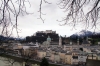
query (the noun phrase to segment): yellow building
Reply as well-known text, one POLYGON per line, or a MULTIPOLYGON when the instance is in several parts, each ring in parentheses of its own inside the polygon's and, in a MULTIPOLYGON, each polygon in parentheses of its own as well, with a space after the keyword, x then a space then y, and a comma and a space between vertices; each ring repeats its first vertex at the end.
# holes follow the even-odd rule
POLYGON ((55 62, 60 62, 60 57, 58 53, 52 53, 51 57, 50 58, 51 61, 57 63, 55 62))
POLYGON ((97 57, 98 60, 100 60, 100 54, 98 54, 97 57))
POLYGON ((33 58, 37 56, 37 49, 35 48, 31 48, 27 49, 22 49, 22 53, 26 56, 31 56, 29 57, 33 58))
POLYGON ((22 44, 18 44, 17 47, 18 45, 18 49, 22 49, 23 48, 22 44))
POLYGON ((65 61, 65 56, 66 52, 65 51, 61 51, 59 54, 60 58, 60 60, 63 64, 65 61))
POLYGON ((65 56, 65 64, 72 64, 72 53, 66 53, 65 56))
POLYGON ((37 57, 41 59, 46 56, 46 51, 44 50, 38 50, 37 53, 37 57))
POLYGON ((89 54, 88 53, 87 59, 90 59, 97 60, 98 58, 96 54, 91 54, 93 53, 89 54))
POLYGON ((24 55, 28 56, 31 52, 30 51, 29 49, 25 49, 24 51, 24 55))

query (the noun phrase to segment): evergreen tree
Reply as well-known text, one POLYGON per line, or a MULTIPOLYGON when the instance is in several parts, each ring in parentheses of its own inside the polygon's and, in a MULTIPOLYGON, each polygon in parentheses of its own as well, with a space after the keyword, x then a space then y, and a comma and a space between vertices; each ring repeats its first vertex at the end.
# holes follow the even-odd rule
POLYGON ((49 64, 48 60, 44 57, 41 62, 40 65, 41 66, 49 66, 49 64))

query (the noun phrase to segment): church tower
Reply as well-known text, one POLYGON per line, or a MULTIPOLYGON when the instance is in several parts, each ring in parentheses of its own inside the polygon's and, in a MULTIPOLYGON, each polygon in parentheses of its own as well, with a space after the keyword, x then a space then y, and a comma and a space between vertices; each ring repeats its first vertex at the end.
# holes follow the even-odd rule
POLYGON ((86 38, 86 41, 88 41, 88 35, 86 38))
POLYGON ((79 45, 79 36, 77 40, 77 45, 79 45))
POLYGON ((61 48, 62 44, 62 39, 60 35, 59 40, 59 45, 61 48))

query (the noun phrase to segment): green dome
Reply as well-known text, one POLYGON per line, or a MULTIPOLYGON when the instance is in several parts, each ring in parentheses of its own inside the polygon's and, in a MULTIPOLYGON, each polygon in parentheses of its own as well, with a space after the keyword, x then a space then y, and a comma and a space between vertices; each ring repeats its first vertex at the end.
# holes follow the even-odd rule
POLYGON ((50 36, 48 36, 47 41, 50 42, 51 42, 51 40, 50 36))

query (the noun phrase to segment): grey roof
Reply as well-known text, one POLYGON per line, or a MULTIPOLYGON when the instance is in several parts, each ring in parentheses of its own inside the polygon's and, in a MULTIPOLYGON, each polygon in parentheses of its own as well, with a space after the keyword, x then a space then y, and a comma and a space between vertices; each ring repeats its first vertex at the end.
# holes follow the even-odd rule
POLYGON ((73 45, 67 44, 64 45, 67 46, 71 46, 73 45))
POLYGON ((50 42, 50 45, 59 45, 59 42, 52 42, 54 41, 50 42))
POLYGON ((79 53, 83 52, 79 50, 74 50, 71 52, 79 53))
POLYGON ((97 54, 88 54, 89 57, 93 56, 97 56, 97 54))
POLYGON ((62 50, 61 53, 66 53, 67 51, 62 50))
POLYGON ((58 52, 60 51, 55 49, 55 50, 53 51, 58 52))
POLYGON ((79 56, 87 56, 89 54, 79 54, 79 56))
POLYGON ((37 50, 41 52, 42 51, 42 52, 46 52, 46 50, 45 50, 41 49, 43 50, 37 50))
POLYGON ((72 52, 68 52, 70 53, 66 53, 66 55, 72 55, 72 52))
POLYGON ((52 45, 60 45, 58 44, 49 44, 52 45))
POLYGON ((83 40, 82 44, 90 44, 87 40, 83 40))
POLYGON ((60 55, 58 53, 54 53, 54 55, 60 55))
POLYGON ((97 56, 100 56, 100 54, 97 54, 97 56))

